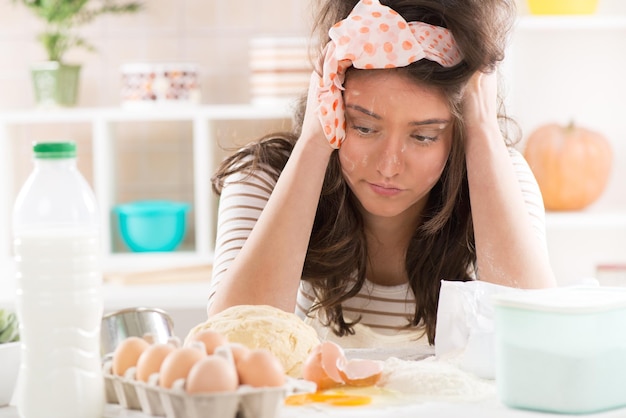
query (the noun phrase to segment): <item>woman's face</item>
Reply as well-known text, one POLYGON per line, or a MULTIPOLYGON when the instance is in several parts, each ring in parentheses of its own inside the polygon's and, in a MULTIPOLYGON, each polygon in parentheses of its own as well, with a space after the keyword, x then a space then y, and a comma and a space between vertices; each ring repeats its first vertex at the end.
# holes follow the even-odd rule
POLYGON ((346 108, 346 137, 339 151, 339 157, 344 177, 366 213, 382 217, 392 217, 402 214, 410 216, 421 213, 429 193, 440 177, 444 168, 450 151, 452 139, 452 116, 445 97, 439 90, 417 84, 402 73, 394 70, 355 70, 348 73, 345 82, 344 100, 346 108))

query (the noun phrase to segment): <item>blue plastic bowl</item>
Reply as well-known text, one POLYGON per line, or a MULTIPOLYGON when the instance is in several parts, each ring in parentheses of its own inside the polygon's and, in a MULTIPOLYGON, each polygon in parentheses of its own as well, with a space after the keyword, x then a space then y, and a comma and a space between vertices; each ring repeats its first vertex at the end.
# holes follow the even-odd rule
POLYGON ((186 214, 191 206, 186 203, 158 200, 153 201, 139 201, 115 206, 113 211, 117 214, 121 237, 128 248, 135 252, 165 252, 175 250, 183 240, 186 232, 186 214))

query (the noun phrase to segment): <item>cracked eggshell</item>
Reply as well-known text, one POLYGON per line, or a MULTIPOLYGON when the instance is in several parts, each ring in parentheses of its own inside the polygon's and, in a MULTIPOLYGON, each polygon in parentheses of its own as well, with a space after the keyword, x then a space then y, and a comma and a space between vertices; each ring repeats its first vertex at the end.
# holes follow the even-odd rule
POLYGON ((325 341, 318 345, 313 350, 308 356, 303 365, 302 372, 303 379, 313 382, 317 385, 317 390, 319 391, 339 386, 344 383, 337 368, 337 363, 341 361, 345 361, 345 355, 341 347, 334 343, 329 341, 325 341))
POLYGON ((341 362, 337 365, 338 371, 342 379, 347 385, 360 387, 367 386, 372 386, 376 384, 382 376, 383 368, 383 363, 379 361, 364 359, 352 359, 347 361, 341 362))
POLYGON ((303 379, 314 382, 317 386, 317 390, 320 391, 344 385, 355 386, 371 386, 376 384, 382 375, 383 367, 382 363, 374 360, 364 359, 356 359, 348 360, 342 348, 336 343, 329 341, 325 341, 316 347, 308 357, 303 366, 303 379))

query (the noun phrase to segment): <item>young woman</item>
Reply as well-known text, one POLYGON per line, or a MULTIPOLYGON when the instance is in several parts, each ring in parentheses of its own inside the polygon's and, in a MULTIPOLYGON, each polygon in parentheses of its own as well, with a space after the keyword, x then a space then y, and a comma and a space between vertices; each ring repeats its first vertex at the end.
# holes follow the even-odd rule
POLYGON ((213 180, 214 190, 221 195, 213 278, 208 307, 209 317, 233 305, 265 304, 299 314, 318 329, 323 338, 334 339, 344 346, 374 346, 421 340, 433 345, 441 280, 477 280, 523 288, 549 287, 555 284, 546 251, 542 200, 532 174, 524 160, 505 137, 497 92, 496 67, 503 58, 507 34, 515 14, 514 0, 324 0, 316 25, 321 41, 319 69, 312 75, 307 101, 302 103, 294 133, 271 134, 235 153, 223 162, 213 180))

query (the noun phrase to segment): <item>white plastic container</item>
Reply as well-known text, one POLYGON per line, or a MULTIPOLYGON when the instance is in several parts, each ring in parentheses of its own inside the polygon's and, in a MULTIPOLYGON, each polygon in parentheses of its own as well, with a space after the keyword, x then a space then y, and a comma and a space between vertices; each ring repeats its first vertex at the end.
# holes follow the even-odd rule
POLYGON ((579 414, 593 413, 626 406, 626 293, 626 289, 601 287, 574 287, 543 290, 531 290, 517 294, 495 296, 496 364, 496 380, 498 396, 502 402, 510 407, 560 413, 579 414))
POLYGON ((34 145, 34 169, 19 193, 15 203, 13 215, 13 231, 17 278, 16 310, 20 320, 21 360, 17 389, 17 406, 21 418, 101 418, 104 410, 104 381, 101 368, 100 345, 100 326, 103 311, 99 224, 95 198, 91 189, 76 167, 76 147, 73 142, 58 143, 42 143, 34 145))

